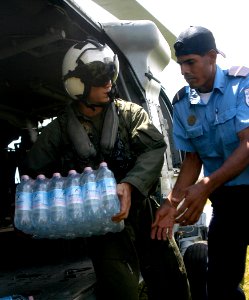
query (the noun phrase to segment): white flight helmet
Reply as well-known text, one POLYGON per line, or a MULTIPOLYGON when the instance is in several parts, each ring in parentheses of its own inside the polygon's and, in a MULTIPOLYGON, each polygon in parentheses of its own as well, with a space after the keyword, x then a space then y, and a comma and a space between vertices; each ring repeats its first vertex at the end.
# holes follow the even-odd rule
POLYGON ((117 55, 115 55, 109 46, 100 44, 97 40, 87 39, 86 41, 73 45, 67 52, 63 60, 62 71, 64 85, 67 92, 74 100, 83 100, 89 93, 91 86, 102 86, 110 80, 115 84, 119 71, 119 63, 117 55))

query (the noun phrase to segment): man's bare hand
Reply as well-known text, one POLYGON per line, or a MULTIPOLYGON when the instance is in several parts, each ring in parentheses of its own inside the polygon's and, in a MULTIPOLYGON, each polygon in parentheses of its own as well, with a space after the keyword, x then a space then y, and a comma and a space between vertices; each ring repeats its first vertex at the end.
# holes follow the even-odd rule
POLYGON ((114 216, 112 217, 112 221, 117 222, 119 222, 128 217, 129 212, 131 205, 131 196, 132 186, 128 183, 122 183, 117 185, 117 192, 120 202, 120 212, 114 216))
POLYGON ((185 198, 183 202, 182 201, 177 210, 176 219, 176 223, 178 223, 181 225, 190 225, 194 224, 198 221, 201 214, 205 205, 209 194, 205 183, 205 177, 204 179, 200 181, 200 182, 190 186, 189 187, 185 189, 185 198))
POLYGON ((168 199, 166 199, 164 203, 160 206, 156 212, 155 216, 155 220, 153 224, 152 225, 151 234, 151 238, 154 239, 163 240, 167 240, 167 238, 172 238, 173 232, 173 228, 175 221, 176 208, 172 205, 168 199))

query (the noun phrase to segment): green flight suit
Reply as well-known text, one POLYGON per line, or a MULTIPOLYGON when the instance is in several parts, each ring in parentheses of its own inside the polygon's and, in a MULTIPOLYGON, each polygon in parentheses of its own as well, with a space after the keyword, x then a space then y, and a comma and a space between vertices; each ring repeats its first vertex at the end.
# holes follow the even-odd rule
POLYGON ((77 118, 76 124, 71 121, 67 110, 45 128, 28 154, 24 168, 25 172, 32 176, 42 173, 51 178, 53 172, 61 172, 65 177, 70 169, 76 169, 80 174, 87 165, 96 169, 101 161, 105 160, 108 164, 109 168, 114 172, 117 182, 128 182, 135 187, 132 193, 132 202, 129 215, 125 222, 125 229, 119 233, 109 233, 103 236, 92 237, 88 238, 88 251, 93 263, 97 278, 97 299, 120 300, 139 300, 139 279, 141 273, 148 290, 148 299, 159 300, 190 300, 189 286, 182 258, 174 240, 168 241, 151 240, 150 235, 151 225, 156 207, 151 195, 155 192, 163 163, 166 146, 163 135, 153 125, 144 109, 137 104, 118 99, 112 105, 115 109, 114 117, 106 120, 107 108, 99 117, 87 118, 78 112, 76 103, 72 105, 72 110, 77 118), (103 143, 106 149, 100 142, 104 130, 112 132, 112 126, 117 118, 117 130, 110 136, 105 136, 103 143), (83 137, 77 133, 84 128, 83 137), (89 145, 89 155, 84 151, 89 145), (71 131, 69 126, 75 126, 71 131), (78 124, 82 128, 77 130, 78 124))

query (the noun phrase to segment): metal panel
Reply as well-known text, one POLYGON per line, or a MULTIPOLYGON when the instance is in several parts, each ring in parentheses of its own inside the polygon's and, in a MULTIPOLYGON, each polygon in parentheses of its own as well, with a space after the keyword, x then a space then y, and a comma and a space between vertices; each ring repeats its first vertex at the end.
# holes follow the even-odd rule
POLYGON ((175 59, 173 45, 177 37, 169 30, 154 16, 135 0, 91 0, 99 5, 110 13, 121 20, 149 20, 154 22, 168 43, 170 47, 172 55, 172 59, 176 60, 175 59))

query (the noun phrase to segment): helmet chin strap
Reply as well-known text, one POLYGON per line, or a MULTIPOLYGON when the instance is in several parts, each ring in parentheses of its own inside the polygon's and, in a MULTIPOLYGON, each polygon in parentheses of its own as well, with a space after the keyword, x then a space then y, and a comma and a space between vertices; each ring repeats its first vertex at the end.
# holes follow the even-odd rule
POLYGON ((86 99, 81 99, 80 101, 86 106, 89 108, 91 108, 94 112, 95 110, 95 108, 98 107, 103 107, 103 108, 105 107, 110 103, 112 102, 110 101, 103 103, 98 103, 100 104, 96 103, 92 103, 90 102, 86 99))
POLYGON ((113 102, 115 98, 119 97, 118 94, 117 86, 116 83, 112 83, 112 85, 111 90, 108 94, 110 101, 111 102, 113 102))
POLYGON ((92 103, 85 98, 81 97, 80 101, 89 108, 91 108, 94 112, 96 107, 105 107, 110 103, 114 101, 114 100, 117 95, 117 88, 115 82, 112 86, 111 90, 108 94, 110 100, 104 103, 92 103))

